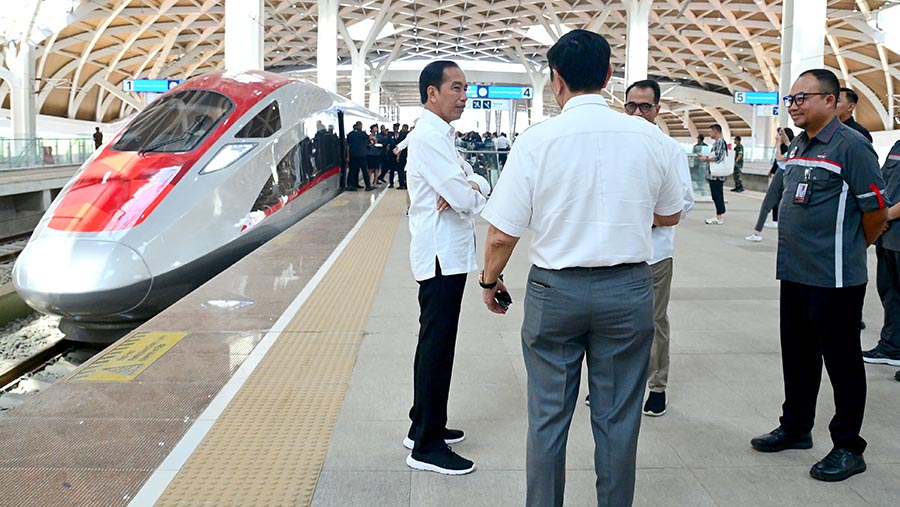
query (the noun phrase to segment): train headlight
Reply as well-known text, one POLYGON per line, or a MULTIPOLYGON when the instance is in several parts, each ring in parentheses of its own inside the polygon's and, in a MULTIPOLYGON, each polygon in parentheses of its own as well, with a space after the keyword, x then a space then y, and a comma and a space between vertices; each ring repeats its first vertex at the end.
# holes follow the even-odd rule
POLYGON ((222 147, 200 172, 200 174, 205 174, 217 171, 227 167, 257 146, 257 143, 235 143, 229 144, 222 147))

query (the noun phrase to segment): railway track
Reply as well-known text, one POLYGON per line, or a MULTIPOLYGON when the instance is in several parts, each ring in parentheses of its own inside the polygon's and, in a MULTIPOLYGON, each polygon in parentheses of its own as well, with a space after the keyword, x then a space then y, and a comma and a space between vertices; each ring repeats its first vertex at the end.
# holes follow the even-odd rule
POLYGON ((30 237, 30 233, 27 234, 19 235, 1 239, 0 242, 0 263, 5 263, 14 261, 25 247, 30 237))
POLYGON ((40 369, 53 360, 59 357, 74 348, 75 344, 67 340, 63 339, 55 342, 41 349, 25 359, 19 361, 0 373, 0 391, 3 391, 11 387, 22 378, 40 369))

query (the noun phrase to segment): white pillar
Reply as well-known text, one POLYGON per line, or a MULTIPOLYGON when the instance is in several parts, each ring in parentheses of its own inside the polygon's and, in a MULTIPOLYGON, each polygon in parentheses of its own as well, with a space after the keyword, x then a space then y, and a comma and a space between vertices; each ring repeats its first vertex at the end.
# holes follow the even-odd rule
POLYGON ((539 73, 535 72, 535 73, 530 74, 533 90, 533 97, 531 100, 531 116, 530 123, 534 124, 544 119, 543 110, 544 106, 543 95, 544 89, 546 84, 549 79, 549 74, 539 73))
MULTIPOLYGON (((826 23, 826 2, 819 0, 784 0, 783 9, 783 23, 781 57, 781 74, 780 93, 782 97, 790 93, 791 86, 802 72, 816 68, 824 68, 824 58, 826 23)), ((782 107, 779 112, 779 125, 787 127, 789 119, 786 108, 782 107)))
POLYGON ((337 47, 336 43, 338 30, 337 26, 338 16, 338 0, 318 0, 317 41, 318 39, 316 64, 317 68, 317 81, 319 86, 333 92, 337 91, 337 47))
POLYGON ((351 76, 351 100, 356 103, 365 107, 365 55, 360 53, 352 59, 351 76))
MULTIPOLYGON (((6 63, 13 77, 10 84, 11 90, 11 106, 13 135, 13 139, 29 140, 36 137, 36 116, 35 97, 33 89, 35 70, 34 49, 26 40, 17 44, 8 44, 6 54, 6 63)), ((29 146, 27 141, 15 142, 14 151, 16 156, 29 146)))
POLYGON ((625 73, 625 86, 647 78, 649 46, 649 14, 652 0, 626 0, 627 12, 626 58, 625 73))
POLYGON ((225 0, 226 13, 225 18, 225 69, 230 70, 264 70, 264 64, 264 0, 225 0))
POLYGON ((381 80, 374 75, 370 83, 369 100, 369 104, 368 108, 373 112, 379 115, 380 103, 380 90, 381 80))

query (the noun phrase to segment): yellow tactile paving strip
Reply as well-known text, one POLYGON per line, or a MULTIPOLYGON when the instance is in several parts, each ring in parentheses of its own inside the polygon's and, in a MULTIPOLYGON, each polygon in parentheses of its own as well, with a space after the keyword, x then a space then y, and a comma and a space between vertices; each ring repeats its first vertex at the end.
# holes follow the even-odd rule
POLYGON ((259 365, 157 502, 156 506, 301 506, 310 504, 331 437, 363 336, 364 330, 405 205, 403 192, 389 192, 379 203, 259 365))

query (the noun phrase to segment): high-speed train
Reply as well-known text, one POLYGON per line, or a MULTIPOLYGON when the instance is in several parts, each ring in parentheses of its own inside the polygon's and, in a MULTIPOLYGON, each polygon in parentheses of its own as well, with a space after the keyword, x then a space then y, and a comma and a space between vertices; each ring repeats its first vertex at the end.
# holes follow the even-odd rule
POLYGON ((192 78, 154 101, 90 158, 62 190, 39 223, 14 268, 13 281, 21 297, 37 311, 62 317, 60 327, 69 339, 108 342, 162 310, 340 193, 344 164, 344 133, 356 120, 379 121, 378 115, 305 81, 262 71, 216 72, 192 78))

